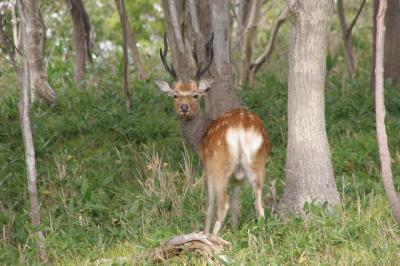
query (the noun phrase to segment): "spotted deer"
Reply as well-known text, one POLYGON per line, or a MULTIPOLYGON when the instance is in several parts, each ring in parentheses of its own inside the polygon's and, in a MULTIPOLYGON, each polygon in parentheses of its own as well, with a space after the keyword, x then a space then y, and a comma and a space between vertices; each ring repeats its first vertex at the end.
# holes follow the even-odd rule
MULTIPOLYGON (((206 212, 205 233, 209 233, 214 215, 216 201, 216 220, 213 230, 213 234, 218 234, 224 222, 228 209, 231 208, 232 220, 232 225, 236 226, 238 222, 238 205, 240 188, 247 181, 252 187, 255 198, 255 207, 257 218, 264 218, 264 211, 262 201, 262 190, 264 181, 265 167, 269 151, 269 139, 261 119, 255 114, 243 108, 238 108, 225 113, 212 122, 204 134, 200 145, 199 154, 202 162, 208 197, 208 204, 206 212), (232 184, 232 190, 230 204, 227 195, 228 184, 232 184)), ((206 46, 206 62, 203 67, 199 65, 195 80, 201 80, 197 83, 193 80, 187 83, 177 81, 172 89, 166 81, 155 81, 161 91, 165 92, 174 97, 175 112, 180 119, 191 120, 200 113, 200 97, 206 93, 213 85, 213 79, 200 79, 210 66, 213 59, 212 36, 206 46)), ((177 80, 177 75, 172 64, 167 63, 166 58, 168 47, 166 36, 164 36, 164 51, 160 48, 160 55, 165 69, 177 80)))

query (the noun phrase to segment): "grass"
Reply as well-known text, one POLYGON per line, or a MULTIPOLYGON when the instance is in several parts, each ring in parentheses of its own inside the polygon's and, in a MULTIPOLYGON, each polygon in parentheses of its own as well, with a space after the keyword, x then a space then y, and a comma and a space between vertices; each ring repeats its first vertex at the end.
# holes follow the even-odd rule
MULTIPOLYGON (((161 95, 151 83, 134 83, 134 109, 127 113, 119 88, 119 78, 110 74, 100 80, 96 88, 85 90, 77 89, 66 73, 64 77, 53 80, 60 100, 58 107, 50 109, 40 104, 33 105, 32 116, 38 171, 38 182, 43 228, 47 236, 46 245, 53 264, 66 265, 93 265, 108 257, 104 264, 125 264, 117 258, 128 256, 128 263, 143 265, 148 264, 145 253, 173 235, 199 230, 203 227, 205 195, 201 184, 193 185, 202 175, 197 157, 185 148, 180 137, 179 125, 174 117, 170 99, 161 95)), ((231 229, 229 219, 221 235, 233 244, 227 250, 228 265, 265 265, 298 264, 347 265, 352 264, 395 265, 400 259, 400 229, 392 217, 379 177, 379 166, 374 124, 374 104, 367 80, 346 80, 346 90, 341 89, 340 79, 333 73, 328 77, 326 97, 326 120, 337 184, 343 205, 333 213, 327 213, 323 207, 308 206, 307 210, 315 215, 309 220, 294 218, 284 221, 267 210, 266 223, 255 221, 251 191, 247 188, 242 195, 239 229, 231 229)), ((0 226, 1 230, 0 251, 0 264, 38 264, 32 235, 35 229, 30 224, 25 162, 17 112, 18 94, 11 89, 0 101, 0 226)), ((264 196, 274 183, 280 196, 284 187, 284 172, 287 131, 286 117, 287 85, 280 77, 270 74, 260 80, 256 90, 243 90, 239 94, 244 103, 261 116, 268 130, 272 145, 271 159, 268 165, 264 196)), ((387 127, 392 152, 394 176, 400 175, 400 140, 397 135, 400 130, 400 91, 389 87, 386 91, 387 127)), ((172 264, 205 264, 198 256, 174 258, 172 264)), ((398 177, 395 181, 397 189, 400 185, 398 177)))

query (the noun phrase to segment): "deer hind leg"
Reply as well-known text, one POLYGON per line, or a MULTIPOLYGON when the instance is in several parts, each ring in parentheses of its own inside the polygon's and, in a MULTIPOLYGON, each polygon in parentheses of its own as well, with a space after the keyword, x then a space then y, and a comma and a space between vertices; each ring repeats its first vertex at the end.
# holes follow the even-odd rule
POLYGON ((208 200, 207 198, 207 207, 206 216, 205 227, 204 231, 207 235, 210 231, 211 225, 214 216, 215 210, 215 195, 211 178, 209 176, 205 177, 207 178, 206 183, 208 200))
POLYGON ((262 219, 265 217, 263 205, 262 200, 262 192, 264 180, 264 176, 265 172, 264 167, 263 167, 258 170, 249 167, 249 168, 246 169, 246 172, 248 180, 251 185, 253 190, 253 194, 255 198, 255 207, 257 219, 262 219))
POLYGON ((234 182, 232 190, 231 201, 231 211, 232 225, 233 227, 237 227, 238 223, 238 217, 239 209, 238 202, 239 204, 240 191, 241 185, 235 182, 234 182))
POLYGON ((226 189, 226 185, 217 188, 216 191, 217 208, 216 209, 216 221, 214 226, 213 233, 215 235, 217 235, 221 228, 223 224, 226 217, 227 212, 229 209, 229 202, 227 198, 226 189))
POLYGON ((227 165, 221 168, 221 164, 218 163, 214 165, 215 167, 213 172, 214 176, 213 181, 214 181, 213 186, 214 193, 216 201, 216 221, 213 230, 213 234, 217 235, 221 228, 223 224, 230 206, 227 194, 227 189, 229 178, 233 171, 233 165, 227 165))

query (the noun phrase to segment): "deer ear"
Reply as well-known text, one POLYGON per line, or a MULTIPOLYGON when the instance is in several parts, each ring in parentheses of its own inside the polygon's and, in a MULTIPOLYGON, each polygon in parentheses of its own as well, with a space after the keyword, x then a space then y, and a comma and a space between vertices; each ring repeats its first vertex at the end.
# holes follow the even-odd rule
POLYGON ((210 89, 213 85, 214 81, 215 80, 211 78, 209 79, 204 79, 199 82, 199 84, 198 88, 200 93, 202 94, 206 93, 208 89, 210 89))
POLYGON ((172 90, 167 82, 159 80, 156 80, 155 82, 156 84, 162 92, 165 92, 169 94, 172 94, 172 90))

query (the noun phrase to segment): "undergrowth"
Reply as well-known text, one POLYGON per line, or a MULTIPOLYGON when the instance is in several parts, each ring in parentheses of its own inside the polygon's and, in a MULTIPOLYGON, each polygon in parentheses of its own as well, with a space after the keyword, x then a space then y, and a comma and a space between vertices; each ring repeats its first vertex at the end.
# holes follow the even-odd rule
MULTIPOLYGON (((205 197, 201 180, 201 167, 196 156, 185 147, 180 136, 179 122, 174 118, 171 100, 160 94, 152 83, 136 82, 133 86, 133 109, 127 113, 120 90, 118 78, 110 74, 95 87, 87 89, 78 89, 68 77, 55 80, 59 101, 58 107, 50 108, 39 103, 34 105, 31 112, 36 150, 42 222, 46 238, 46 246, 53 264, 72 265, 124 263, 147 264, 146 252, 172 236, 203 229, 205 197), (118 262, 120 257, 128 257, 124 262, 118 262)), ((247 188, 242 195, 239 229, 231 229, 229 218, 221 233, 231 244, 226 253, 229 265, 334 264, 350 264, 395 265, 400 259, 400 230, 392 217, 379 176, 379 162, 374 123, 374 100, 367 81, 347 80, 345 90, 333 75, 328 79, 326 95, 326 120, 337 184, 341 195, 342 207, 332 213, 326 212, 323 207, 308 206, 306 210, 315 214, 308 220, 294 218, 284 221, 267 209, 266 222, 255 222, 251 191, 247 188)), ((1 230, 0 253, 0 264, 38 264, 32 237, 35 230, 30 223, 25 160, 17 112, 18 93, 14 90, 0 99, 0 226, 1 230)), ((276 185, 278 197, 283 193, 287 134, 287 84, 278 76, 268 75, 258 82, 257 89, 244 89, 239 92, 242 101, 263 119, 272 143, 271 157, 268 164, 264 196, 276 185)), ((400 133, 400 90, 388 87, 386 91, 387 125, 396 187, 399 188, 400 159, 398 131, 400 133)), ((174 258, 172 264, 204 264, 198 256, 174 258)))

